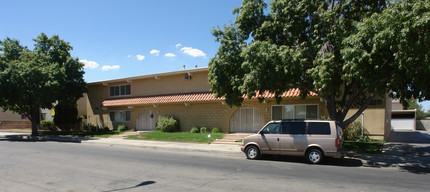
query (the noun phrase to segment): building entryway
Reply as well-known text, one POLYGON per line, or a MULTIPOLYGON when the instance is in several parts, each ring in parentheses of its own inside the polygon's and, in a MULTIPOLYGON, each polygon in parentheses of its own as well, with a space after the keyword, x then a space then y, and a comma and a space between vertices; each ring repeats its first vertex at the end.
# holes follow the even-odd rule
POLYGON ((137 116, 136 125, 136 129, 137 131, 141 131, 146 130, 144 131, 151 130, 155 130, 157 121, 154 115, 151 110, 142 110, 144 111, 140 112, 138 118, 137 116))
POLYGON ((258 110, 253 107, 247 106, 243 106, 245 107, 241 107, 235 111, 231 119, 230 124, 230 132, 256 132, 261 129, 264 124, 264 120, 263 116, 258 110))

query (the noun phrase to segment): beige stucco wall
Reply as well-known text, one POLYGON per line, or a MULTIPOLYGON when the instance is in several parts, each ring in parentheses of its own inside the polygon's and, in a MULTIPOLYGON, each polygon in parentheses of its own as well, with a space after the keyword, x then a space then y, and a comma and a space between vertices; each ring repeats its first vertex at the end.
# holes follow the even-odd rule
POLYGON ((16 113, 8 110, 7 111, 3 111, 2 107, 1 109, 0 107, 0 121, 30 121, 27 119, 22 119, 21 114, 16 113))
MULTIPOLYGON (((162 116, 172 116, 179 119, 180 125, 182 131, 189 131, 193 126, 202 127, 206 127, 211 129, 215 127, 219 128, 223 132, 230 132, 230 121, 234 113, 239 107, 235 106, 231 107, 223 102, 221 101, 212 101, 208 102, 193 102, 185 104, 186 103, 159 104, 155 105, 140 105, 129 107, 127 106, 102 108, 98 109, 96 114, 89 115, 88 120, 99 127, 107 126, 111 128, 117 128, 117 125, 124 124, 133 129, 136 128, 136 120, 139 114, 144 110, 150 110, 158 120, 162 116), (108 112, 115 110, 131 110, 131 122, 117 122, 113 123, 109 121, 108 112)), ((265 102, 261 103, 257 100, 245 100, 241 106, 250 106, 259 111, 264 119, 264 124, 271 120, 271 109, 272 105, 278 105, 274 99, 270 99, 265 102)), ((311 104, 319 104, 319 116, 326 116, 326 112, 324 103, 320 102, 319 98, 313 97, 308 97, 307 99, 289 98, 285 98, 279 105, 311 104)))
MULTIPOLYGON (((139 105, 115 107, 102 107, 101 105, 104 100, 111 98, 123 98, 121 97, 109 97, 109 86, 118 85, 131 84, 131 95, 127 97, 145 96, 197 92, 205 92, 210 90, 210 86, 208 82, 208 71, 191 72, 192 79, 188 80, 184 80, 185 73, 178 72, 164 76, 152 77, 139 79, 112 81, 88 84, 88 95, 85 99, 88 121, 100 127, 106 126, 116 129, 119 124, 125 124, 131 128, 136 128, 136 120, 140 112, 144 110, 151 110, 157 120, 161 116, 172 116, 179 119, 182 131, 186 131, 190 130, 192 126, 213 128, 215 127, 220 128, 222 132, 230 132, 230 121, 234 113, 240 107, 231 107, 221 101, 200 102, 180 103, 161 104, 151 105, 139 105), (112 123, 109 118, 109 112, 115 110, 127 110, 131 111, 131 122, 120 122, 112 123)), ((263 116, 265 124, 271 120, 272 105, 318 104, 319 114, 319 118, 328 116, 324 101, 321 101, 319 97, 307 97, 306 99, 292 98, 284 98, 280 104, 276 103, 275 99, 267 99, 262 104, 257 100, 245 100, 241 106, 251 106, 263 116)), ((389 119, 389 109, 385 109, 388 101, 385 101, 378 105, 373 105, 366 109, 364 117, 365 123, 365 127, 374 138, 382 138, 390 126, 386 123, 389 119)), ((352 109, 348 115, 350 116, 358 109, 352 109)))
MULTIPOLYGON (((387 99, 386 99, 381 102, 381 104, 375 105, 370 105, 364 112, 364 128, 369 132, 369 136, 371 136, 371 138, 378 139, 384 139, 384 136, 387 131, 387 128, 390 129, 390 123, 389 125, 390 120, 391 110, 391 100, 387 99), (384 108, 388 106, 388 109, 384 108)), ((358 109, 351 109, 348 113, 346 118, 350 117, 358 111, 358 109)), ((356 120, 361 122, 363 116, 359 116, 356 120)))
MULTIPOLYGON (((134 106, 131 110, 128 106, 118 107, 101 107, 103 101, 110 98, 124 98, 122 97, 109 97, 109 90, 110 86, 130 84, 131 90, 131 95, 125 97, 149 96, 156 95, 197 92, 209 92, 210 86, 207 79, 208 71, 199 71, 197 72, 190 72, 191 79, 185 80, 184 76, 189 74, 179 72, 173 75, 161 76, 129 80, 124 80, 116 82, 100 83, 92 83, 88 84, 88 93, 81 103, 79 109, 84 108, 82 105, 86 106, 86 112, 88 121, 99 127, 107 126, 111 128, 115 128, 120 124, 125 124, 131 128, 135 128, 135 121, 140 112, 144 109, 151 109, 152 105, 142 106, 134 106), (130 110, 132 113, 131 122, 126 122, 114 123, 110 122, 108 113, 112 110, 130 110)), ((155 116, 168 114, 181 116, 181 110, 188 110, 196 107, 185 108, 185 104, 177 104, 176 108, 174 103, 172 106, 168 105, 159 105, 162 110, 158 109, 159 113, 153 111, 155 116), (183 105, 184 107, 179 107, 183 105)), ((183 127, 187 127, 192 123, 185 123, 183 127)))

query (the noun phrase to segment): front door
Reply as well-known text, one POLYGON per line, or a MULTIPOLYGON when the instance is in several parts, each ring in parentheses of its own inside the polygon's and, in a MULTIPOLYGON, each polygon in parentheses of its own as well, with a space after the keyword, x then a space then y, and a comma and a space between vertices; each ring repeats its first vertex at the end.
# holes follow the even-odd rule
POLYGON ((147 130, 145 131, 155 130, 156 128, 156 119, 152 111, 148 110, 143 110, 139 115, 136 121, 136 130, 140 131, 147 130))
POLYGON ((264 119, 262 115, 260 115, 259 111, 250 106, 246 106, 240 108, 235 111, 230 121, 230 132, 250 132, 250 133, 254 132, 254 133, 258 131, 264 124, 264 119))

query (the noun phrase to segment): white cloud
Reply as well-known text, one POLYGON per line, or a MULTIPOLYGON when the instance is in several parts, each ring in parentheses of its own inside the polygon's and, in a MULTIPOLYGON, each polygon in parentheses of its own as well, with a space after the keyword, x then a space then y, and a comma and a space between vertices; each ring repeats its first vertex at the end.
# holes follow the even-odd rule
POLYGON ((102 65, 102 70, 105 71, 112 70, 116 70, 120 69, 120 66, 118 65, 111 65, 113 66, 108 65, 104 65, 103 67, 102 65))
POLYGON ((97 62, 93 61, 83 60, 78 60, 82 63, 84 63, 84 68, 88 68, 93 69, 97 68, 99 65, 97 62))
POLYGON ((184 47, 179 50, 182 51, 184 53, 194 57, 198 57, 200 56, 205 57, 206 55, 207 54, 202 51, 201 50, 190 47, 184 47))
POLYGON ((182 46, 182 45, 178 43, 179 44, 176 44, 177 49, 178 48, 182 46))
POLYGON ((172 53, 167 53, 163 56, 170 57, 175 57, 176 55, 172 53))
POLYGON ((145 56, 139 54, 137 56, 136 54, 136 58, 139 60, 141 60, 145 59, 145 56))
POLYGON ((128 55, 128 58, 131 58, 131 55, 128 55))
POLYGON ((150 54, 157 56, 159 56, 160 50, 158 50, 154 49, 150 51, 150 54))

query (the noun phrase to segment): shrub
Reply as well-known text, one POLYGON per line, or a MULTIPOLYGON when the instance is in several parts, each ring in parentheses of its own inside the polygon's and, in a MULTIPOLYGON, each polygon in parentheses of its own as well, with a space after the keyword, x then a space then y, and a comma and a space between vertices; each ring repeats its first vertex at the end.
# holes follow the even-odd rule
POLYGON ((365 141, 369 140, 368 134, 369 134, 367 130, 364 127, 363 133, 363 137, 361 134, 361 122, 359 121, 355 121, 349 125, 345 128, 343 130, 343 136, 344 140, 356 141, 360 140, 365 141))
POLYGON ((221 132, 219 128, 213 128, 211 132, 214 133, 220 133, 221 132))
POLYGON ((97 127, 96 126, 89 122, 85 123, 84 122, 83 127, 84 131, 89 132, 95 132, 97 131, 97 127))
POLYGON ((104 126, 102 131, 105 132, 109 132, 110 131, 109 127, 105 126, 104 126))
POLYGON ((52 131, 55 131, 55 127, 56 128, 53 120, 42 120, 41 123, 41 127, 44 129, 52 131))
POLYGON ((199 133, 200 131, 198 127, 192 127, 190 131, 190 133, 199 133))
POLYGON ((120 124, 122 125, 118 125, 117 130, 121 132, 128 130, 128 127, 124 124, 120 124))
POLYGON ((178 120, 172 117, 168 116, 161 116, 158 121, 157 125, 157 129, 162 131, 163 132, 178 132, 180 131, 179 122, 178 120))
POLYGON ((201 127, 200 129, 200 133, 207 133, 207 131, 208 131, 206 127, 201 127))

